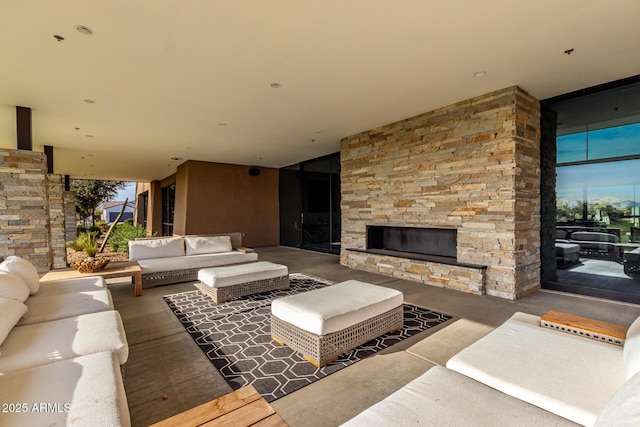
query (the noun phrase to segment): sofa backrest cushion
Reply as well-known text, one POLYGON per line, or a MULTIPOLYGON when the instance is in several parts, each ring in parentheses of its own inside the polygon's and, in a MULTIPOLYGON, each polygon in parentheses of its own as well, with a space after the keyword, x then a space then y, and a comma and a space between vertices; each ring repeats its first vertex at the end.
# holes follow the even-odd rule
POLYGON ((39 273, 33 264, 27 260, 16 256, 8 256, 0 265, 0 270, 6 271, 18 275, 26 283, 29 288, 30 294, 34 294, 38 292, 40 285, 39 273))
POLYGON ((184 240, 183 237, 165 237, 163 238, 146 238, 129 241, 129 260, 132 261, 143 259, 161 258, 168 257, 185 256, 184 240))
POLYGON ((628 329, 624 345, 623 352, 625 366, 627 379, 629 379, 640 371, 640 317, 638 317, 631 325, 628 329))
POLYGON ((596 419, 594 426, 599 427, 607 427, 611 426, 622 427, 635 427, 640 425, 640 373, 636 373, 633 377, 629 379, 619 388, 611 399, 607 403, 596 419))
POLYGON ((556 229, 556 237, 554 238, 563 240, 567 239, 567 236, 568 232, 564 230, 558 229, 556 229))
POLYGON ((615 235, 604 232, 597 232, 579 231, 571 234, 570 237, 571 240, 580 241, 603 242, 608 243, 619 243, 619 238, 615 235))
POLYGON ((233 250, 230 236, 185 236, 186 255, 192 255, 214 253, 229 252, 233 250))
POLYGON ((27 310, 26 305, 19 301, 0 297, 0 345, 3 343, 9 333, 27 310))
POLYGON ((5 298, 12 299, 23 303, 29 296, 29 288, 25 282, 18 276, 9 272, 0 270, 0 297, 5 298))

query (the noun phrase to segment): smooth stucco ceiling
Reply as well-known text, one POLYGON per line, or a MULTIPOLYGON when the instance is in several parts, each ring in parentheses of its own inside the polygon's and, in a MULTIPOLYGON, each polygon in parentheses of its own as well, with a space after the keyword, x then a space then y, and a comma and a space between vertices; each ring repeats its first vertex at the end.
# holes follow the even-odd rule
POLYGON ((417 1, 345 0, 308 1, 132 0, 4 1, 0 9, 0 147, 15 148, 15 105, 32 108, 34 149, 41 152, 44 145, 54 146, 55 173, 81 177, 143 181, 161 179, 175 172, 177 165, 187 159, 260 166, 279 167, 338 151, 340 138, 508 86, 518 85, 540 100, 602 83, 640 74, 640 0, 423 0, 417 1), (94 30, 93 36, 82 35, 73 28, 81 24, 94 30), (473 77, 476 71, 487 71, 485 77, 473 77), (60 43, 53 35, 65 37, 60 43))

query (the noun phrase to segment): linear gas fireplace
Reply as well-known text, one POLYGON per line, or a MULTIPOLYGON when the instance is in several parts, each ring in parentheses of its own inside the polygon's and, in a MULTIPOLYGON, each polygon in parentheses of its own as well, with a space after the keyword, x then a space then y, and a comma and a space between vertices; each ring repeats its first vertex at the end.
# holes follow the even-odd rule
POLYGON ((367 252, 389 255, 394 255, 417 259, 432 259, 437 258, 443 261, 455 262, 457 255, 457 229, 451 229, 407 227, 383 226, 377 226, 369 225, 366 229, 366 248, 367 252))

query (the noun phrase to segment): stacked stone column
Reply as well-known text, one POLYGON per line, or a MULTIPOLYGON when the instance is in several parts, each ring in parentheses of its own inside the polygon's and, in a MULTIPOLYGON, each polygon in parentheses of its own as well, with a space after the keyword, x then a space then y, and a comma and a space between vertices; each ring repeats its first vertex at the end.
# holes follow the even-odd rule
POLYGON ((58 175, 47 175, 46 154, 30 151, 0 149, 0 259, 12 255, 23 257, 33 263, 41 274, 53 268, 66 267, 65 227, 66 213, 64 206, 62 177, 58 175))

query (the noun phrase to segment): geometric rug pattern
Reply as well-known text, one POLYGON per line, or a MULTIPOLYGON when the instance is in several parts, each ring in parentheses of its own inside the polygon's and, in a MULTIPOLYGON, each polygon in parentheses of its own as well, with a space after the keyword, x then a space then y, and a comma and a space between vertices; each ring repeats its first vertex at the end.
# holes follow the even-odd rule
POLYGON ((270 306, 273 299, 332 285, 329 281, 300 274, 290 274, 290 291, 272 291, 244 297, 225 303, 215 304, 209 296, 203 295, 199 290, 169 295, 163 297, 176 316, 204 353, 234 390, 250 384, 270 403, 277 399, 355 363, 418 333, 447 321, 452 317, 424 309, 404 304, 404 328, 398 332, 388 333, 339 356, 338 360, 321 368, 317 368, 303 359, 302 355, 285 346, 281 346, 271 340, 270 306))

